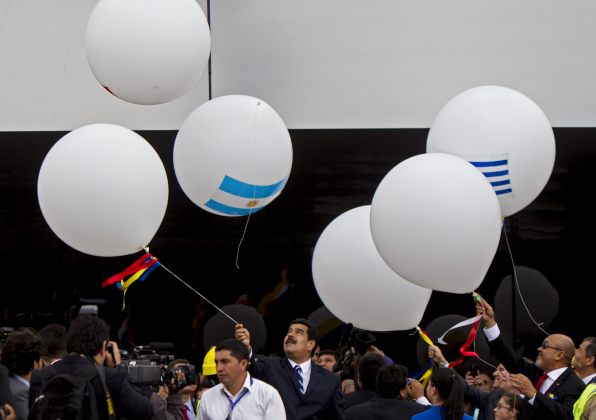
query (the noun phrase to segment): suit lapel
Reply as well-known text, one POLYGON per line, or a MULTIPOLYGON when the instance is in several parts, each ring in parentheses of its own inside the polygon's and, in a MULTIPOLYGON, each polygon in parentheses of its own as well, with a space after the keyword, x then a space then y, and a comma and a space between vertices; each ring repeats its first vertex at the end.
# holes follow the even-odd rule
POLYGON ((282 364, 282 369, 286 372, 286 376, 289 377, 290 382, 292 383, 297 394, 298 395, 302 398, 302 395, 300 391, 300 386, 298 382, 298 380, 296 376, 296 373, 292 367, 292 366, 287 358, 284 358, 282 361, 281 366, 282 364))
POLYGON ((555 392, 567 378, 571 373, 572 373, 570 368, 567 368, 557 379, 549 388, 544 394, 548 396, 550 394, 555 392))
POLYGON ((323 369, 313 363, 311 363, 311 367, 309 383, 304 395, 304 398, 308 397, 308 396, 312 391, 320 380, 322 376, 320 369, 323 369))

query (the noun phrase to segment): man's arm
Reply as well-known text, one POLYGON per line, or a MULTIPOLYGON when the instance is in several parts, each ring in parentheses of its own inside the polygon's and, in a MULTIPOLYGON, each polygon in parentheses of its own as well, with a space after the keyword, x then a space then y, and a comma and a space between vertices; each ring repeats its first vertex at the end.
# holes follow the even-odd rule
POLYGON ((286 413, 285 408, 283 402, 279 393, 275 388, 271 388, 271 397, 267 406, 264 418, 264 420, 286 420, 286 413))
POLYGON ((489 347, 499 361, 512 373, 521 373, 527 376, 532 377, 539 369, 532 363, 527 361, 513 349, 511 345, 504 341, 497 324, 493 308, 482 298, 475 301, 477 313, 482 316, 485 326, 484 331, 489 343, 489 347))

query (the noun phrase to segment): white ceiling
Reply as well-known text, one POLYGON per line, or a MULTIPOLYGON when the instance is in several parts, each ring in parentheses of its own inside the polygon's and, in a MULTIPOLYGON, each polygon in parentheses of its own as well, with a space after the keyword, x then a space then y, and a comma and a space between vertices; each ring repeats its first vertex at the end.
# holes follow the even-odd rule
MULTIPOLYGON (((484 84, 499 84, 519 90, 534 99, 545 111, 553 126, 596 126, 596 25, 592 24, 596 11, 596 3, 588 0, 449 0, 369 0, 215 0, 211 2, 212 26, 213 96, 236 93, 258 96, 272 105, 291 128, 339 128, 428 127, 443 104, 462 90, 484 84)), ((125 103, 107 94, 94 79, 87 65, 83 46, 86 20, 95 2, 82 0, 0 0, 0 131, 67 130, 92 122, 110 122, 136 129, 177 129, 191 110, 207 99, 207 78, 203 78, 193 91, 173 103, 155 106, 142 106, 125 103)))

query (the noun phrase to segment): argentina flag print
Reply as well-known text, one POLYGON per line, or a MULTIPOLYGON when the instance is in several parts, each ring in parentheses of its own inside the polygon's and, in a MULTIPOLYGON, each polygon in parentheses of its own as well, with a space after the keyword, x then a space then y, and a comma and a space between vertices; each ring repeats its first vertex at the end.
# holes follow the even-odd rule
POLYGON ((225 175, 218 189, 214 194, 204 205, 213 211, 220 214, 230 216, 242 216, 251 214, 260 210, 276 198, 284 187, 287 181, 287 177, 273 184, 267 185, 259 185, 247 183, 228 175, 225 175))

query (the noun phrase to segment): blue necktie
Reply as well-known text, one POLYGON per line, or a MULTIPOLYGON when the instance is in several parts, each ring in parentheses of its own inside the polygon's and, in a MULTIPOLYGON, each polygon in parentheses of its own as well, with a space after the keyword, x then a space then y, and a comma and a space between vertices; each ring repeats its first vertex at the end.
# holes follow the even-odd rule
POLYGON ((300 366, 298 365, 297 364, 294 368, 297 378, 300 387, 300 391, 303 395, 304 393, 304 386, 302 374, 302 370, 300 366))

